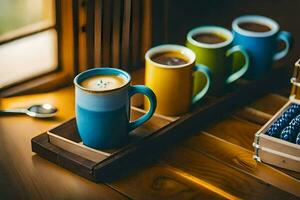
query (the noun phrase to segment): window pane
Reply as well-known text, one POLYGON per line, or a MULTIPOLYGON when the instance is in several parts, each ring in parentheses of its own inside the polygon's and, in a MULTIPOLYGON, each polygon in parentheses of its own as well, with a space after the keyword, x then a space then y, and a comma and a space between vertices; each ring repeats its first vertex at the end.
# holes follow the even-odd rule
POLYGON ((55 29, 51 29, 46 31, 39 33, 26 37, 1 45, 0 46, 0 89, 4 87, 23 80, 30 78, 52 71, 56 69, 58 65, 57 54, 57 34, 55 29))
POLYGON ((13 35, 14 37, 23 33, 27 33, 35 29, 39 29, 48 27, 54 25, 54 0, 0 0, 0 38, 1 40, 5 39, 9 36, 13 35))

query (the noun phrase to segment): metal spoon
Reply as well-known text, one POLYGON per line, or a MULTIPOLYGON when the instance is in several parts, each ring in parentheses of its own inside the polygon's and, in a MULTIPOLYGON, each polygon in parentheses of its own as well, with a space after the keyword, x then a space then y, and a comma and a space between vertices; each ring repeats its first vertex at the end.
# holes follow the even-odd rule
POLYGON ((56 114, 57 110, 57 108, 50 104, 42 104, 38 105, 33 105, 28 108, 22 108, 10 109, 0 110, 0 114, 26 114, 32 117, 41 118, 47 118, 52 117, 56 114))

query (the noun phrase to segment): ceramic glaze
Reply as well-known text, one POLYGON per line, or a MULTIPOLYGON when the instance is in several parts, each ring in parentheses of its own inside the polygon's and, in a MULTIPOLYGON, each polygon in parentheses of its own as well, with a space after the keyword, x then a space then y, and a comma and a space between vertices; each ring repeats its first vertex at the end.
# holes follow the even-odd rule
MULTIPOLYGON (((212 91, 215 93, 223 92, 227 85, 237 80, 246 73, 249 65, 249 58, 248 54, 245 49, 241 46, 232 46, 233 37, 232 33, 228 30, 222 27, 214 26, 202 26, 194 29, 189 32, 187 36, 186 46, 190 49, 194 51, 196 55, 196 63, 205 65, 211 70, 213 78, 212 79, 212 91), (205 33, 206 34, 214 34, 227 39, 222 42, 213 44, 199 42, 194 39, 194 36, 205 33), (241 68, 235 71, 233 69, 233 55, 239 52, 242 56, 244 63, 241 68)), ((195 93, 203 87, 203 86, 199 80, 202 80, 198 77, 196 77, 196 82, 195 93)))
MULTIPOLYGON (((243 16, 238 18, 233 21, 232 26, 233 34, 234 38, 233 43, 235 45, 240 45, 244 47, 249 52, 250 62, 249 70, 247 72, 245 76, 250 79, 255 79, 259 78, 270 70, 272 69, 272 65, 274 61, 281 59, 286 56, 289 51, 292 44, 291 39, 291 34, 287 32, 283 31, 279 32, 279 25, 273 20, 269 18, 261 16, 252 15, 250 16, 243 16), (255 32, 243 29, 238 25, 244 22, 252 22, 266 25, 266 26, 270 27, 270 31, 264 32, 255 32), (278 41, 280 40, 284 41, 286 47, 281 51, 277 53, 278 41)), ((242 63, 241 59, 238 55, 235 59, 236 64, 239 65, 242 63)))
POLYGON ((154 93, 148 88, 142 85, 130 86, 130 82, 131 78, 128 73, 118 69, 108 68, 96 68, 83 72, 75 77, 74 82, 75 86, 76 121, 79 134, 84 144, 90 147, 98 149, 109 148, 115 148, 126 143, 129 138, 129 132, 141 125, 145 122, 150 119, 154 112, 156 107, 156 98, 154 93), (79 84, 92 76, 105 76, 120 76, 126 80, 126 84, 121 87, 113 88, 110 90, 94 90, 90 88, 86 88, 79 84), (137 93, 141 93, 147 96, 150 102, 150 108, 148 112, 137 120, 130 122, 130 97, 137 93))
MULTIPOLYGON (((158 103, 157 108, 157 112, 164 115, 173 116, 177 116, 186 112, 190 109, 190 107, 204 97, 209 88, 211 78, 209 69, 203 65, 195 65, 195 54, 189 49, 183 46, 177 45, 161 45, 148 50, 145 56, 146 61, 145 72, 145 84, 152 89, 156 94, 158 103), (176 52, 177 55, 181 55, 181 58, 185 57, 187 61, 186 63, 178 65, 166 65, 155 62, 151 59, 154 55, 166 53, 168 52, 176 52), (194 75, 198 73, 205 77, 203 81, 205 86, 203 88, 193 95, 194 83, 194 75)), ((149 101, 145 100, 144 103, 146 110, 150 107, 149 101)))

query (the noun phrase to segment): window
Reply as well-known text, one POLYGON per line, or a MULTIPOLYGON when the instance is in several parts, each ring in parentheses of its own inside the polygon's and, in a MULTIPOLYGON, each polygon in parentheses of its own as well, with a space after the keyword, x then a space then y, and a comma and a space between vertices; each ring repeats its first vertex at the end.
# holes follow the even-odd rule
POLYGON ((0 89, 5 88, 6 87, 55 70, 58 66, 58 45, 57 33, 55 29, 55 9, 54 0, 0 0, 0 72, 0 89))
POLYGON ((74 55, 73 50, 74 46, 73 27, 73 15, 72 11, 73 5, 73 1, 50 0, 0 0, 0 97, 10 96, 14 95, 49 91, 71 83, 74 75, 74 55))

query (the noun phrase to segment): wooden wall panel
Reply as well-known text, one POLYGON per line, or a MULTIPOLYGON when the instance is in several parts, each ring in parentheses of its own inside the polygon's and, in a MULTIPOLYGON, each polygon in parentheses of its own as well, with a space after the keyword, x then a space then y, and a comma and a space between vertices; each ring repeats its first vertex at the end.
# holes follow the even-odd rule
POLYGON ((95 67, 100 67, 102 62, 101 57, 101 47, 102 39, 101 41, 102 33, 102 12, 99 11, 102 11, 103 4, 103 0, 95 0, 95 4, 94 21, 94 63, 95 67))
POLYGON ((78 50, 79 60, 78 62, 79 72, 83 71, 87 69, 87 44, 86 31, 87 27, 86 26, 87 10, 86 1, 84 0, 78 0, 78 42, 78 50))
MULTIPOLYGON (((167 15, 166 20, 165 27, 160 27, 168 33, 161 41, 154 41, 154 43, 174 43, 185 44, 187 32, 197 26, 208 25, 216 25, 223 26, 231 30, 231 22, 237 17, 243 15, 252 14, 263 15, 271 18, 277 21, 282 29, 291 32, 294 37, 294 47, 289 55, 277 64, 290 66, 292 72, 294 64, 299 57, 300 47, 300 27, 297 21, 300 17, 300 0, 294 0, 287 1, 283 0, 262 0, 264 1, 256 0, 224 0, 220 1, 216 0, 203 0, 199 1, 195 0, 187 0, 183 1, 179 0, 171 0, 173 1, 164 0, 167 5, 164 11, 167 15)), ((165 32, 161 30, 154 30, 154 32, 165 32)))
POLYGON ((95 31, 94 27, 95 23, 94 24, 95 16, 94 17, 95 9, 95 1, 87 1, 86 4, 86 36, 87 34, 86 43, 86 64, 87 68, 90 68, 95 66, 94 63, 95 63, 94 52, 94 37, 95 31))
POLYGON ((74 38, 75 68, 77 69, 77 73, 93 67, 109 67, 122 68, 129 71, 143 66, 144 53, 151 47, 152 35, 152 0, 98 0, 92 1, 80 0, 76 0, 73 7, 74 15, 74 38))
POLYGON ((141 34, 142 30, 141 25, 141 19, 142 21, 141 12, 142 14, 141 5, 142 1, 138 0, 132 0, 132 21, 130 29, 131 32, 130 37, 130 49, 132 49, 131 54, 131 58, 130 56, 131 62, 131 66, 134 70, 134 68, 138 68, 140 65, 140 58, 139 54, 141 50, 141 34))
POLYGON ((112 42, 111 55, 112 55, 111 59, 111 63, 112 67, 119 68, 121 67, 120 64, 121 51, 120 47, 121 37, 121 29, 122 31, 121 25, 123 6, 123 1, 121 0, 114 0, 113 3, 113 16, 112 35, 112 42))
POLYGON ((300 28, 296 22, 300 17, 300 0, 290 0, 288 4, 283 0, 274 1, 270 0, 258 1, 260 0, 225 0, 221 1, 215 0, 187 0, 183 1, 179 0, 99 0, 92 1, 80 0, 75 0, 74 10, 78 12, 74 17, 74 33, 78 36, 74 38, 75 52, 78 51, 78 66, 80 71, 96 66, 103 66, 118 67, 129 70, 144 66, 144 54, 150 47, 166 43, 175 43, 184 45, 188 31, 195 27, 205 25, 218 25, 231 29, 231 24, 232 20, 241 15, 252 14, 264 15, 275 19, 280 25, 283 30, 290 31, 294 37, 294 47, 291 53, 276 65, 282 65, 293 66, 299 55, 296 53, 300 51, 300 28))

